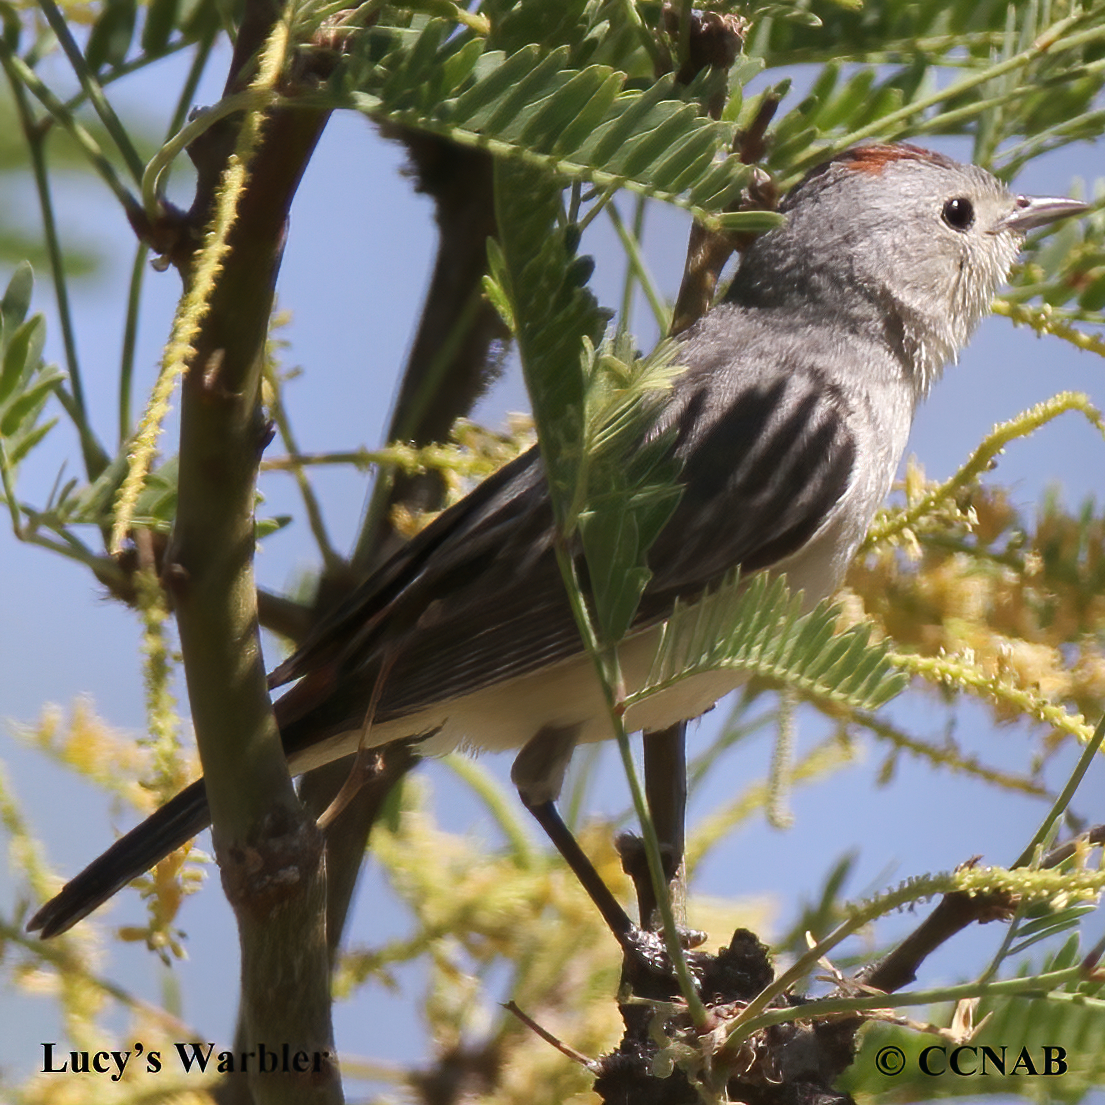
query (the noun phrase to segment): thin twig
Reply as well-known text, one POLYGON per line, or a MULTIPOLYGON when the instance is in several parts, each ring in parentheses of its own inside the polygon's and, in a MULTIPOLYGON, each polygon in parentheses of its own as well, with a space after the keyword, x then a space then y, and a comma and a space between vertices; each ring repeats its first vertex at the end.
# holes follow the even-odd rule
POLYGON ((53 0, 38 0, 38 5, 55 35, 87 97, 116 146, 135 181, 141 180, 144 163, 133 144, 129 134, 108 101, 98 79, 89 68, 85 58, 74 38, 64 15, 53 0))

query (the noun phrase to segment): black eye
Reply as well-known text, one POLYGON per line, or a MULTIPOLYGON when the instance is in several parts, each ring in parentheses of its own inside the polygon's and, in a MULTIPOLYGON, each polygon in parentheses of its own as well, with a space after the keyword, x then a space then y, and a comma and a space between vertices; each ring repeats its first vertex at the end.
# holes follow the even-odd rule
POLYGON ((974 207, 970 200, 964 197, 956 197, 945 202, 942 212, 943 220, 952 228, 959 231, 966 231, 973 225, 975 218, 974 207))

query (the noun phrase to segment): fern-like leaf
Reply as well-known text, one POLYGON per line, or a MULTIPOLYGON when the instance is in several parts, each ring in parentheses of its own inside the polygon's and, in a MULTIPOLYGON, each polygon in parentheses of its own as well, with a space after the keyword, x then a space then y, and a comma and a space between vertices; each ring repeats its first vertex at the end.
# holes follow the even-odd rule
POLYGON ((495 181, 500 244, 491 249, 490 296, 513 326, 531 399, 560 538, 574 547, 577 536, 586 558, 595 620, 602 640, 613 644, 629 630, 650 575, 644 557, 678 501, 677 469, 665 439, 648 439, 657 403, 677 369, 672 367, 673 347, 665 346, 647 358, 636 358, 628 336, 599 345, 598 340, 607 318, 585 286, 591 262, 575 255, 575 230, 557 224, 561 209, 560 189, 554 177, 515 162, 497 162, 495 181))
POLYGON ((875 709, 903 690, 909 678, 894 668, 883 643, 870 643, 868 626, 855 626, 834 637, 837 609, 824 602, 808 613, 802 613, 802 596, 790 594, 784 579, 760 574, 746 581, 735 575, 693 604, 678 604, 665 626, 646 684, 627 699, 629 706, 692 676, 713 670, 730 669, 787 686, 802 696, 847 709, 875 709))
POLYGON ((545 53, 530 44, 509 55, 487 50, 475 39, 458 46, 442 24, 428 26, 416 38, 389 27, 366 32, 360 50, 336 84, 339 101, 377 118, 444 136, 461 145, 486 149, 500 158, 519 160, 566 181, 587 181, 604 189, 621 187, 684 207, 707 225, 756 230, 778 223, 780 216, 766 212, 721 212, 738 198, 752 170, 730 151, 734 134, 733 124, 702 117, 688 91, 682 97, 672 76, 661 78, 642 90, 629 87, 627 74, 602 64, 570 69, 568 46, 545 53))

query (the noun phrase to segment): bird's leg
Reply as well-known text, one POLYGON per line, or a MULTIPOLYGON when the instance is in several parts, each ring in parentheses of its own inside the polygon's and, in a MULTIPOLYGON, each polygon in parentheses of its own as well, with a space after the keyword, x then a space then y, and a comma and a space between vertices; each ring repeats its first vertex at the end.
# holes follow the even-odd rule
POLYGON ((554 802, 548 801, 536 805, 530 804, 523 796, 523 801, 586 891, 620 945, 627 951, 637 946, 631 939, 637 928, 605 883, 564 822, 554 802))
POLYGON ((512 768, 511 777, 526 808, 530 811, 588 894, 618 942, 626 952, 640 950, 634 937, 639 931, 602 879, 562 819, 556 806, 570 758, 575 747, 578 727, 544 727, 523 747, 512 768))
MULTIPOLYGON (((664 730, 644 733, 644 766, 646 799, 660 847, 661 861, 681 941, 685 948, 697 947, 706 935, 685 928, 685 895, 684 872, 685 822, 687 792, 685 748, 686 722, 681 722, 664 730)), ((617 845, 624 869, 633 881, 638 901, 642 926, 651 931, 659 931, 663 925, 657 906, 657 889, 653 883, 643 840, 637 834, 626 832, 618 836, 617 845)))

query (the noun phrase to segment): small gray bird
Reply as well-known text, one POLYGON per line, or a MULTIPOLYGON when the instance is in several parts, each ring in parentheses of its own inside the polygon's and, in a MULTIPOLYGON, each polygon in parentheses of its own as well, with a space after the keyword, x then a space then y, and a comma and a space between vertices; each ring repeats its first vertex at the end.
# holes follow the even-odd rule
MULTIPOLYGON (((782 572, 810 605, 834 591, 895 477, 917 405, 972 334, 1009 270, 1027 230, 1086 209, 1073 199, 1017 197, 986 171, 904 143, 856 147, 811 171, 782 202, 785 224, 758 237, 747 249, 725 299, 681 337, 674 360, 685 368, 665 399, 653 434, 668 433, 681 467, 681 501, 647 556, 652 575, 620 659, 629 692, 645 680, 660 628, 676 600, 695 601, 733 570, 782 572)), ((272 678, 273 685, 299 680, 275 705, 291 770, 297 774, 356 751, 373 689, 384 674, 368 740, 374 746, 416 737, 425 756, 456 749, 522 749, 512 774, 525 803, 534 809, 554 802, 573 746, 610 736, 599 687, 581 642, 553 553, 553 518, 540 454, 536 447, 504 467, 438 518, 370 578, 272 678)), ((203 781, 198 780, 120 840, 38 911, 28 927, 47 937, 64 931, 210 822, 203 781)), ((702 714, 741 680, 738 673, 722 671, 697 676, 629 711, 627 729, 654 731, 702 714)))

